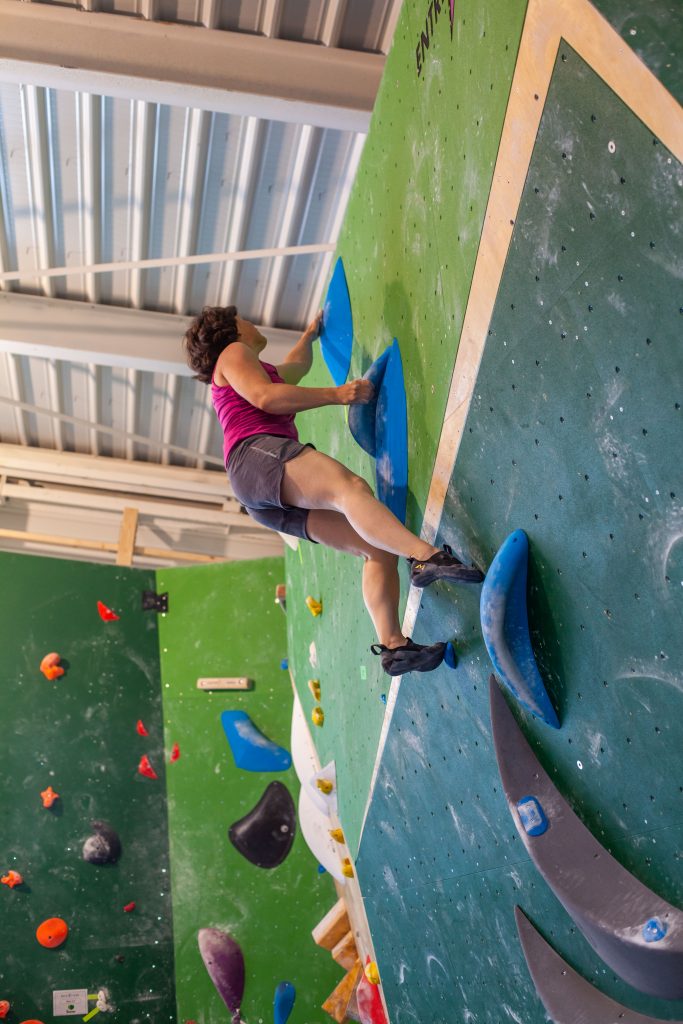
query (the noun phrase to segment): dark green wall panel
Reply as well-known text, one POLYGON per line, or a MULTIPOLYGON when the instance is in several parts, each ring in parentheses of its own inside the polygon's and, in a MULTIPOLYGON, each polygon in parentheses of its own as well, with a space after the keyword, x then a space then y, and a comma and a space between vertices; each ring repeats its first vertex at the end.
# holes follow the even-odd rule
POLYGON ((175 1020, 174 978, 157 626, 153 613, 141 611, 141 591, 154 586, 154 573, 4 553, 0 557, 0 625, 2 720, 0 751, 0 869, 16 868, 25 878, 26 886, 12 890, 1 886, 0 997, 10 1000, 15 1020, 52 1018, 52 989, 108 987, 119 1019, 128 1023, 175 1020), (124 852, 117 866, 96 867, 82 860, 82 846, 93 819, 106 819, 120 834, 124 852), (71 929, 66 945, 47 951, 36 942, 35 929, 43 919, 63 916, 71 929), (70 665, 65 676, 49 683, 38 670, 43 655, 54 650, 70 665), (140 754, 147 752, 160 778, 155 783, 136 773, 140 754), (61 795, 52 812, 43 808, 39 793, 49 785, 61 795), (99 599, 120 614, 119 622, 103 623, 96 610, 99 599), (137 719, 142 718, 151 735, 144 740, 134 731, 137 719), (126 915, 122 907, 133 900, 138 907, 126 915))
POLYGON ((631 0, 627 3, 622 0, 594 0, 594 5, 654 74, 679 102, 683 102, 683 71, 681 63, 681 53, 683 49, 683 5, 677 0, 631 0))

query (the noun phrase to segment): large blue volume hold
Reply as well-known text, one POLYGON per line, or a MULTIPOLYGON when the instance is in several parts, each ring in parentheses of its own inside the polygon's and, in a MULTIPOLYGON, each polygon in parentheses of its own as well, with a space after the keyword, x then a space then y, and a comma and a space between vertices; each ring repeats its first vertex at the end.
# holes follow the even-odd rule
POLYGON ((247 713, 240 710, 224 711, 221 715, 221 722, 232 751, 236 765, 241 769, 258 772, 277 771, 286 771, 291 765, 291 756, 289 752, 269 739, 257 729, 247 713))
POLYGON ((376 460, 376 480, 377 496, 397 517, 401 522, 405 522, 407 501, 408 458, 407 453, 407 409, 402 361, 398 342, 395 338, 392 343, 373 363, 363 376, 374 385, 374 397, 368 404, 354 404, 349 407, 349 427, 356 442, 376 460))
POLYGON ((353 338, 353 326, 351 306, 348 287, 342 260, 340 256, 336 263, 325 300, 320 334, 322 355, 336 386, 340 386, 345 383, 349 371, 353 338))
POLYGON ((506 540, 497 553, 487 573, 481 592, 480 613, 482 632, 490 658, 503 683, 523 706, 552 727, 559 728, 559 721, 539 673, 531 645, 529 632, 526 595, 528 556, 528 540, 523 530, 516 530, 506 540))

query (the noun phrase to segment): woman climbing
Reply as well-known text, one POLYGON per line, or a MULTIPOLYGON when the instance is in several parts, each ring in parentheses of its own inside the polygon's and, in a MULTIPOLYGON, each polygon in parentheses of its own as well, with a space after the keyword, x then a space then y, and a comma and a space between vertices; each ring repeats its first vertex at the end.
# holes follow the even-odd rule
POLYGON ((224 457, 233 492, 253 519, 272 529, 362 557, 364 561, 362 580, 363 598, 380 642, 371 646, 372 653, 380 655, 383 668, 390 675, 432 670, 442 662, 447 644, 418 645, 402 634, 398 611, 400 592, 397 560, 400 555, 410 560, 410 584, 421 588, 438 579, 460 582, 481 582, 483 573, 460 562, 446 544, 442 551, 414 536, 374 495, 367 482, 310 444, 300 444, 294 420, 297 413, 324 406, 370 402, 373 386, 363 378, 338 386, 316 388, 298 386, 311 367, 313 342, 319 336, 321 313, 313 320, 279 367, 258 359, 268 341, 255 325, 239 316, 235 307, 205 307, 183 337, 186 355, 196 379, 211 386, 213 404, 224 433, 224 457))

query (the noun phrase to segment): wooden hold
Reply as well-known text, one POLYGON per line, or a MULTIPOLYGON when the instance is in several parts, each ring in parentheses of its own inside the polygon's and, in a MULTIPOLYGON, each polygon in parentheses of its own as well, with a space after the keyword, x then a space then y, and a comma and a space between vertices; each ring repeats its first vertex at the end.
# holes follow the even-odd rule
POLYGON ((247 677, 206 677, 197 679, 197 688, 201 690, 211 691, 212 690, 236 690, 243 691, 252 690, 254 686, 254 680, 247 677))
POLYGON ((331 952, 332 958, 344 969, 349 970, 355 963, 358 958, 354 934, 350 929, 334 947, 331 952))
POLYGON ((313 930, 312 935, 315 943, 321 947, 331 951, 350 929, 350 924, 346 908, 343 899, 339 899, 313 930))
POLYGON ((361 961, 357 961, 323 1004, 322 1009, 326 1012, 339 1024, 343 1024, 348 1018, 347 1011, 354 992, 362 972, 361 961))

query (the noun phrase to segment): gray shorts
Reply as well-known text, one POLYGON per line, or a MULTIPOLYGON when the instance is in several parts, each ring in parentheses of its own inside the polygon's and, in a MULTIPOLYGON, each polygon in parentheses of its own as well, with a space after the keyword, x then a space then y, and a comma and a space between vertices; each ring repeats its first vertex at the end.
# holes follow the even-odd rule
POLYGON ((271 529, 309 540, 306 527, 309 510, 283 504, 280 495, 285 463, 308 448, 316 449, 311 443, 303 444, 291 438, 267 434, 258 434, 249 437, 238 443, 229 454, 226 470, 235 496, 254 520, 271 529))

